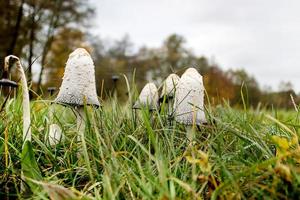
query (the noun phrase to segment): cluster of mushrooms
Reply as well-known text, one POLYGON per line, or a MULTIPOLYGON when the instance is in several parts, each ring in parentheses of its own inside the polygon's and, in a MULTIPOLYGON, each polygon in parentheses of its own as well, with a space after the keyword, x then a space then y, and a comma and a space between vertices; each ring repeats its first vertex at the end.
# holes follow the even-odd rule
POLYGON ((204 93, 205 91, 202 77, 195 68, 189 68, 182 74, 181 78, 177 75, 173 73, 169 75, 163 83, 161 93, 159 97, 159 90, 154 83, 147 83, 142 90, 137 101, 132 108, 137 109, 146 108, 151 111, 155 110, 159 110, 163 103, 168 104, 168 113, 170 117, 175 119, 178 122, 184 124, 188 126, 199 126, 207 123, 205 115, 204 106, 204 93))
MULTIPOLYGON (((200 125, 206 123, 206 119, 204 109, 204 89, 202 77, 195 68, 188 68, 181 77, 175 74, 170 74, 163 83, 160 96, 157 88, 154 83, 147 83, 142 90, 137 101, 136 101, 132 109, 141 109, 144 107, 152 111, 159 110, 160 105, 164 103, 168 104, 168 112, 178 122, 189 126, 196 125, 200 125)), ((69 106, 75 111, 77 119, 78 139, 79 141, 84 139, 85 119, 84 105, 99 107, 100 104, 97 96, 95 78, 95 67, 92 59, 89 53, 84 48, 78 48, 70 54, 66 64, 63 81, 54 103, 69 106)), ((30 114, 30 105, 26 78, 24 70, 18 57, 11 55, 5 58, 4 74, 8 73, 10 67, 15 63, 20 74, 20 83, 22 87, 23 105, 23 141, 31 141, 30 114)), ((49 132, 46 138, 48 144, 55 145, 65 139, 59 126, 53 122, 53 111, 50 107, 50 121, 52 122, 49 128, 49 132)), ((6 77, 3 77, 0 81, 0 85, 14 87, 17 85, 6 77)))

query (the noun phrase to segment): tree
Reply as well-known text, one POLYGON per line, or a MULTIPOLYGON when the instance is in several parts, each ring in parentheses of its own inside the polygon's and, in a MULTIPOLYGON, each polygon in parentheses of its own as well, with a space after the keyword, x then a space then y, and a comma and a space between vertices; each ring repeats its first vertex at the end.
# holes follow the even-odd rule
POLYGON ((293 84, 291 82, 287 81, 288 82, 283 81, 282 80, 279 84, 278 88, 280 92, 293 91, 293 84))
POLYGON ((232 101, 234 99, 235 95, 235 88, 232 82, 220 68, 216 66, 210 66, 208 70, 204 77, 204 85, 209 98, 211 103, 214 105, 221 104, 224 100, 228 100, 232 101))
POLYGON ((28 30, 26 26, 27 20, 24 16, 24 8, 25 0, 11 0, 7 1, 0 1, 0 11, 1 15, 0 20, 0 62, 2 66, 4 62, 4 57, 10 54, 14 54, 19 55, 22 53, 22 49, 26 46, 28 40, 27 37, 28 30))
POLYGON ((50 48, 46 58, 47 62, 44 66, 45 71, 44 84, 45 87, 54 86, 58 87, 61 83, 63 75, 66 62, 70 53, 78 47, 82 47, 87 49, 91 52, 91 48, 85 43, 85 34, 81 31, 77 29, 67 28, 61 28, 55 37, 53 37, 53 41, 50 48))
POLYGON ((33 61, 37 60, 41 68, 38 80, 37 87, 39 88, 41 84, 44 67, 47 55, 49 52, 54 37, 62 27, 68 27, 66 28, 74 27, 74 23, 78 29, 83 29, 88 23, 88 18, 94 14, 94 11, 86 1, 78 0, 53 0, 49 1, 39 0, 8 0, 0 2, 0 12, 3 17, 0 18, 0 40, 1 44, 0 49, 0 60, 3 64, 3 58, 8 54, 14 54, 26 60, 28 68, 27 72, 28 80, 32 80, 32 65, 33 61), (42 59, 36 59, 40 57, 42 59))
POLYGON ((229 70, 226 72, 227 76, 232 82, 234 84, 235 90, 235 96, 232 101, 233 104, 242 104, 242 96, 240 95, 243 95, 243 97, 246 101, 247 105, 251 105, 255 106, 260 102, 261 98, 261 93, 262 93, 257 82, 254 77, 248 75, 246 71, 242 69, 239 69, 235 70, 229 70))

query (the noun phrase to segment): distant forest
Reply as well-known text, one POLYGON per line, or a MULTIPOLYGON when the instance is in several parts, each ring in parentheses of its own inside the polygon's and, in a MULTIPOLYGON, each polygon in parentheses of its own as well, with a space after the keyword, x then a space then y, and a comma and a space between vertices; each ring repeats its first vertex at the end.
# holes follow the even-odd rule
POLYGON ((127 91, 124 74, 130 81, 134 81, 139 91, 146 82, 152 81, 159 86, 167 75, 174 72, 180 76, 187 67, 194 67, 204 76, 204 84, 211 104, 215 105, 223 103, 242 107, 243 103, 254 108, 259 105, 270 108, 294 108, 293 102, 299 103, 300 98, 294 91, 291 83, 282 81, 279 91, 274 92, 268 89, 262 89, 255 78, 242 69, 225 71, 217 64, 202 56, 195 55, 192 50, 188 48, 184 37, 174 34, 164 39, 161 46, 156 48, 140 47, 137 51, 133 51, 133 44, 130 40, 129 36, 125 36, 119 40, 111 42, 105 41, 101 37, 90 34, 93 27, 90 21, 96 14, 91 4, 81 0, 54 1, 34 0, 9 0, 0 2, 0 48, 0 61, 3 66, 3 60, 6 55, 13 54, 21 57, 26 70, 31 90, 38 94, 47 94, 47 87, 59 87, 61 83, 64 69, 69 53, 78 47, 84 47, 91 53, 95 64, 98 95, 103 87, 104 91, 103 99, 115 93, 120 100, 127 99, 127 91))

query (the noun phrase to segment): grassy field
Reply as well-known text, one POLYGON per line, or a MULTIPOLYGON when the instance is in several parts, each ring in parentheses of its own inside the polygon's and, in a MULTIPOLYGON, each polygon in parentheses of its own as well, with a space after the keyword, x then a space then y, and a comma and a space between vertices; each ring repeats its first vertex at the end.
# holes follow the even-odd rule
POLYGON ((22 155, 22 112, 21 97, 16 100, 9 100, 0 115, 0 198, 26 197, 32 199, 102 199, 255 199, 298 199, 300 194, 300 151, 298 138, 299 134, 299 113, 295 111, 282 111, 258 109, 234 109, 226 104, 214 107, 207 105, 207 114, 210 124, 200 127, 186 127, 168 118, 164 111, 151 113, 144 110, 135 112, 131 110, 131 102, 121 104, 112 99, 104 103, 101 109, 84 108, 87 114, 86 121, 85 140, 77 143, 77 132, 75 115, 73 109, 57 105, 51 105, 49 101, 38 100, 31 102, 31 113, 33 138, 32 145, 33 152, 29 151, 27 158, 22 155), (51 121, 58 123, 67 139, 55 147, 51 147, 44 142, 51 121), (22 187, 25 192, 21 193, 21 164, 24 171, 25 182, 22 187), (50 119, 50 109, 54 110, 54 120, 50 119))

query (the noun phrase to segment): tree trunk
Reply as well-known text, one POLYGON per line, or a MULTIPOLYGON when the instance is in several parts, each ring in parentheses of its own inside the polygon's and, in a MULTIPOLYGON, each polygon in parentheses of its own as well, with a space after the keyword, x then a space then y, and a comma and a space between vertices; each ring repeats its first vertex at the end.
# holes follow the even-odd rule
POLYGON ((23 16, 23 9, 24 1, 26 0, 22 0, 21 3, 20 7, 19 8, 17 17, 16 24, 13 30, 12 36, 12 40, 10 45, 8 49, 7 50, 7 55, 9 55, 14 54, 14 50, 17 42, 20 30, 20 28, 23 16))
MULTIPOLYGON (((35 25, 36 27, 35 21, 36 9, 34 5, 33 4, 33 9, 31 17, 31 25, 29 42, 29 51, 28 62, 27 77, 29 85, 31 85, 32 81, 32 63, 34 52, 33 53, 34 49, 35 33, 35 25)), ((32 92, 30 89, 29 93, 29 97, 32 98, 32 92)))
POLYGON ((41 92, 41 90, 42 78, 46 62, 46 58, 49 51, 51 47, 52 43, 54 39, 54 31, 57 27, 58 21, 59 23, 60 14, 60 10, 62 2, 63 1, 56 1, 56 6, 57 4, 56 11, 55 13, 54 11, 50 21, 48 30, 47 35, 47 39, 43 49, 41 63, 41 68, 37 84, 37 90, 40 94, 41 92))

